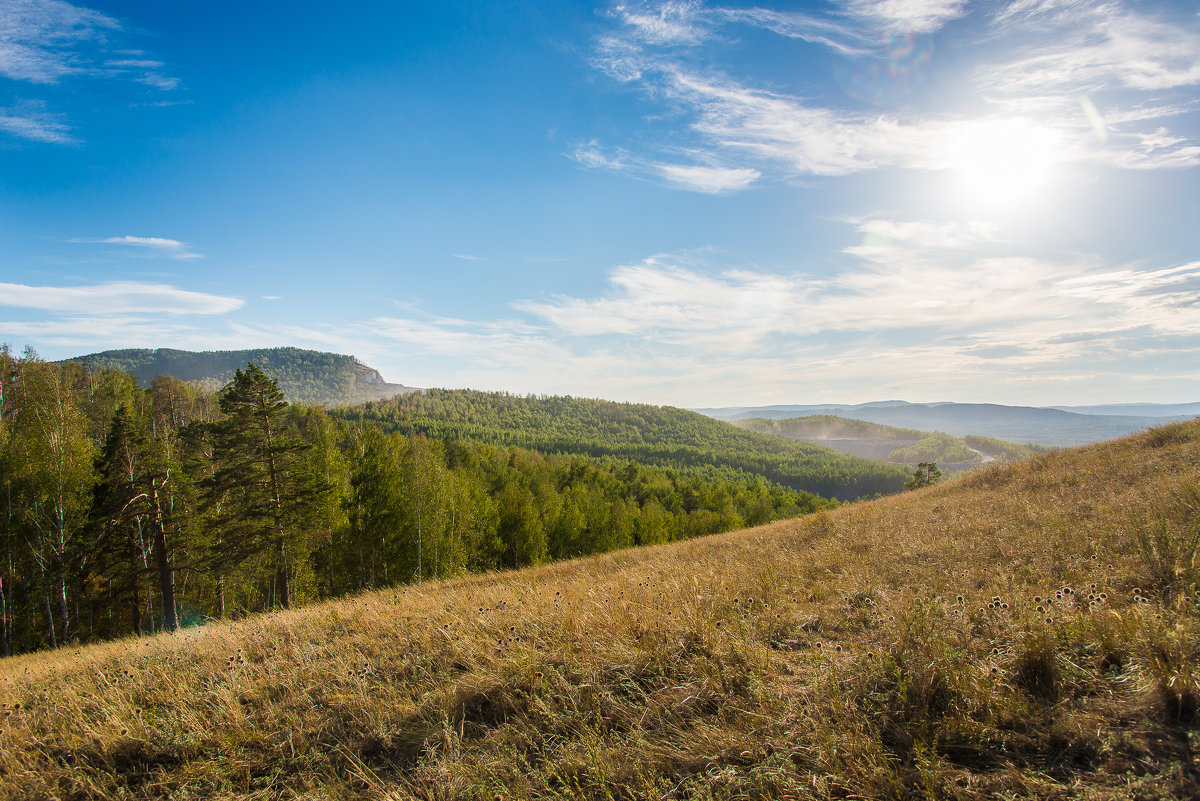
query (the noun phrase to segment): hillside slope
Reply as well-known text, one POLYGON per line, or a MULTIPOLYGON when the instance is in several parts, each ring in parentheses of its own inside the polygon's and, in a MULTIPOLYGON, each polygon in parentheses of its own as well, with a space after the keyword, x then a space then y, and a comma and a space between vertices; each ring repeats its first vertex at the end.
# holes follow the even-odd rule
POLYGON ((278 381, 287 401, 339 406, 386 398, 413 391, 410 387, 386 382, 377 371, 357 361, 353 356, 287 347, 245 350, 193 352, 165 348, 113 350, 81 356, 67 361, 79 361, 94 369, 117 369, 134 375, 144 387, 161 373, 185 381, 194 381, 210 392, 219 389, 232 380, 236 370, 252 362, 278 381))
POLYGON ((952 483, 741 532, 516 572, 413 587, 154 638, 10 659, 0 664, 0 797, 511 798, 1068 798, 1109 799, 1198 797, 1195 739, 1200 695, 1200 625, 1193 556, 1200 525, 1200 423, 1192 421, 1109 443, 978 471, 952 483))
POLYGON ((420 433, 432 438, 467 439, 508 446, 513 445, 548 454, 569 454, 620 459, 702 475, 756 475, 791 488, 841 500, 900 491, 912 472, 900 466, 845 455, 821 446, 753 432, 683 409, 562 396, 522 396, 505 393, 439 389, 429 390, 338 411, 337 416, 348 421, 377 423, 386 431, 398 431, 407 435, 420 433))

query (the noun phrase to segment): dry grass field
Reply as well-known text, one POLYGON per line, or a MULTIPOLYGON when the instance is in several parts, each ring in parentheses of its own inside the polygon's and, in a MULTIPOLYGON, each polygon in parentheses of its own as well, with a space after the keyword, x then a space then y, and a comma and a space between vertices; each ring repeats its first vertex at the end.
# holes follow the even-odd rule
POLYGON ((290 612, 0 662, 0 797, 6 798, 854 798, 1200 798, 1200 602, 1194 561, 1200 518, 1200 420, 1116 441, 979 471, 944 485, 742 532, 526 570, 392 590, 290 612))

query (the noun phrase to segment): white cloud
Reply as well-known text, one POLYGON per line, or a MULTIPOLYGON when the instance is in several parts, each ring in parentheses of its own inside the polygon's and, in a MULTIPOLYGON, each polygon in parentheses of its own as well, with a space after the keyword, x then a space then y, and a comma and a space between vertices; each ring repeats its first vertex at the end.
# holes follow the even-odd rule
POLYGON ((102 284, 66 287, 33 286, 0 282, 0 306, 35 309, 61 314, 99 316, 162 313, 176 315, 191 314, 210 315, 227 313, 242 307, 245 303, 242 299, 181 289, 167 285, 125 281, 117 281, 102 284))
POLYGON ((56 82, 65 76, 86 71, 89 67, 89 62, 75 51, 81 42, 99 40, 105 32, 119 30, 120 24, 109 16, 59 0, 0 0, 0 74, 11 79, 45 84, 56 82))
POLYGON ((568 156, 584 167, 595 169, 599 168, 619 170, 626 166, 621 156, 610 156, 604 153, 596 140, 592 140, 587 143, 576 147, 568 156))
POLYGON ((897 33, 931 33, 943 27, 947 22, 963 15, 968 0, 850 0, 845 5, 845 14, 862 21, 897 33))
POLYGON ((797 12, 784 12, 761 8, 744 9, 718 9, 714 12, 717 17, 728 21, 765 29, 785 37, 823 45, 840 54, 862 56, 870 53, 870 39, 849 26, 797 12))
MULTIPOLYGON (((240 308, 242 301, 142 283, 65 288, 0 285, 0 296, 6 304, 55 312, 58 317, 42 322, 0 322, 0 336, 21 337, 80 353, 101 341, 197 348, 287 344, 354 353, 393 380, 417 386, 466 386, 700 405, 782 399, 867 399, 924 392, 927 399, 1033 400, 1050 382, 1075 392, 1127 392, 1133 371, 1151 372, 1150 364, 1200 355, 1200 261, 1161 267, 1106 265, 1099 257, 1037 258, 1023 255, 990 224, 876 218, 848 221, 867 244, 848 247, 842 271, 830 276, 729 267, 727 260, 708 250, 655 256, 613 269, 606 289, 592 295, 565 295, 521 301, 489 320, 430 316, 416 309, 371 319, 303 326, 248 324, 215 316, 203 331, 197 318, 240 308), (1010 388, 1007 397, 996 396, 998 383, 1010 388)), ((1140 387, 1158 387, 1163 379, 1147 375, 1140 387)))
POLYGON ((75 243, 104 244, 126 246, 138 249, 147 252, 179 260, 189 260, 202 258, 202 255, 194 252, 184 243, 178 240, 160 237, 146 237, 125 235, 97 239, 77 238, 68 240, 75 243))
POLYGON ((746 355, 801 340, 841 333, 869 337, 888 332, 923 331, 969 338, 973 348, 1020 345, 1025 352, 1066 353, 1053 342, 1067 330, 1110 336, 1143 328, 1169 336, 1200 333, 1200 262, 1156 270, 1134 268, 1107 269, 1096 259, 1049 260, 1014 255, 985 257, 962 252, 974 241, 993 241, 995 232, 986 226, 978 228, 873 221, 859 226, 866 231, 888 230, 896 235, 888 246, 847 248, 863 262, 830 278, 730 270, 714 274, 664 255, 613 270, 608 293, 596 298, 559 297, 516 304, 517 308, 542 320, 568 337, 637 337, 668 345, 696 349, 710 357, 718 353, 746 355))
MULTIPOLYGON (((981 256, 972 248, 1012 249, 989 224, 874 219, 853 222, 860 235, 890 238, 888 258, 850 248, 847 267, 831 277, 722 268, 711 251, 659 255, 612 270, 606 290, 591 296, 564 295, 513 303, 514 316, 478 321, 413 314, 304 329, 265 328, 257 337, 357 353, 392 379, 419 386, 468 386, 701 405, 730 401, 827 398, 830 392, 865 400, 920 391, 946 397, 995 400, 997 381, 1013 388, 1007 399, 1027 401, 1051 382, 1076 391, 1127 392, 1130 365, 1117 357, 1145 361, 1200 353, 1200 262, 1155 269, 1134 265, 1111 267, 1094 257, 1051 259, 1015 255, 981 256)), ((1156 386, 1162 379, 1149 376, 1141 386, 1156 386)))
POLYGON ((837 176, 888 168, 942 170, 953 166, 952 151, 976 126, 996 126, 1008 119, 1024 119, 1056 143, 1053 160, 1097 162, 1128 169, 1183 168, 1200 164, 1200 140, 1163 126, 1163 120, 1196 112, 1196 99, 1178 91, 1200 84, 1200 32, 1194 23, 1155 19, 1113 2, 1017 3, 995 15, 959 108, 945 101, 937 108, 910 105, 873 113, 810 99, 714 69, 704 56, 710 45, 731 46, 720 34, 722 26, 749 25, 871 63, 907 70, 911 65, 877 60, 896 55, 882 51, 876 28, 912 33, 928 32, 968 12, 962 0, 861 0, 833 17, 761 9, 704 8, 691 3, 617 10, 618 27, 598 39, 593 64, 620 80, 638 87, 681 125, 655 125, 667 139, 640 137, 638 150, 591 141, 569 155, 584 166, 666 178, 677 186, 707 193, 802 176, 837 176))
MULTIPOLYGON (((162 73, 163 64, 155 59, 142 58, 140 51, 115 51, 109 50, 125 33, 120 22, 111 16, 61 0, 0 0, 0 76, 34 85, 59 84, 72 79, 129 80, 164 92, 177 88, 180 79, 162 73)), ((61 144, 74 142, 65 125, 50 115, 36 115, 0 109, 0 131, 20 138, 61 144)))
POLYGON ((1200 86, 1200 30, 1194 20, 1169 19, 1132 10, 1117 2, 1094 0, 1017 2, 1000 11, 992 24, 996 35, 1013 41, 1012 56, 978 65, 973 83, 978 92, 1000 109, 1017 114, 1029 109, 1078 136, 1074 157, 1133 169, 1190 167, 1200 163, 1200 143, 1191 135, 1171 134, 1160 121, 1196 112, 1193 87, 1200 86), (1081 95, 1092 112, 1087 119, 1078 114, 1081 95), (1156 122, 1154 129, 1136 125, 1146 122, 1156 122))
POLYGON ((650 3, 640 3, 616 6, 613 12, 641 41, 652 44, 694 44, 700 41, 703 35, 701 28, 703 18, 700 12, 700 3, 693 0, 669 0, 668 2, 650 3))
POLYGON ((22 139, 58 144, 68 144, 76 141, 69 132, 69 128, 58 116, 44 112, 35 104, 22 110, 0 109, 0 131, 22 139))
POLYGON ((712 194, 743 189, 747 187, 760 177, 761 173, 757 169, 747 168, 729 168, 689 165, 661 164, 656 166, 661 175, 672 183, 691 190, 712 194))
POLYGON ((1200 33, 1178 25, 1149 18, 1129 11, 1116 4, 1106 3, 1081 3, 1062 8, 1053 20, 1047 20, 1044 15, 1008 14, 997 21, 1000 28, 1037 36, 1037 43, 1022 47, 1023 53, 1010 61, 988 65, 981 69, 981 81, 993 90, 1016 94, 1046 92, 1061 93, 1084 92, 1119 86, 1145 91, 1200 85, 1200 33))
POLYGON ((762 175, 757 169, 745 167, 726 167, 709 164, 686 164, 631 157, 626 153, 606 154, 594 140, 574 149, 569 156, 583 167, 590 169, 601 169, 629 173, 637 176, 663 179, 675 187, 710 194, 717 194, 745 189, 762 175))
POLYGON ((739 154, 773 162, 791 173, 802 175, 843 175, 882 167, 943 168, 949 164, 948 148, 967 121, 948 118, 919 118, 907 120, 885 115, 866 115, 813 107, 785 95, 748 89, 735 83, 711 79, 676 68, 668 74, 670 92, 696 111, 697 118, 691 125, 720 153, 739 154))

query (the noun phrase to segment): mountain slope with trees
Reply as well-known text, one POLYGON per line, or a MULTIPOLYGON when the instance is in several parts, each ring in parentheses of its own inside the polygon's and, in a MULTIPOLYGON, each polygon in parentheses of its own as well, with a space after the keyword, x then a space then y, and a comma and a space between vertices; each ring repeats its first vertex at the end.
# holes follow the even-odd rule
POLYGON ((557 396, 527 396, 466 390, 428 390, 387 400, 334 411, 335 416, 349 422, 372 422, 386 430, 454 440, 462 439, 526 448, 546 454, 570 454, 631 461, 699 475, 742 477, 760 476, 794 489, 843 500, 901 491, 911 472, 902 467, 844 455, 820 446, 754 432, 692 412, 676 408, 557 396))
POLYGON ((811 415, 785 419, 751 418, 734 421, 737 426, 757 432, 807 441, 857 456, 913 466, 923 462, 935 462, 952 471, 975 468, 994 460, 1005 462, 1028 458, 1047 450, 1037 445, 1021 445, 991 438, 974 436, 958 437, 940 432, 929 432, 896 427, 833 415, 811 415))
POLYGON ((167 375, 182 381, 190 381, 209 391, 216 391, 231 382, 237 370, 252 362, 278 382, 286 400, 292 403, 322 404, 329 407, 347 405, 386 398, 413 391, 411 387, 385 382, 377 371, 359 362, 352 356, 287 347, 229 351, 194 352, 164 348, 113 350, 81 356, 70 360, 84 364, 91 370, 114 369, 134 375, 142 386, 149 386, 158 375, 167 375))

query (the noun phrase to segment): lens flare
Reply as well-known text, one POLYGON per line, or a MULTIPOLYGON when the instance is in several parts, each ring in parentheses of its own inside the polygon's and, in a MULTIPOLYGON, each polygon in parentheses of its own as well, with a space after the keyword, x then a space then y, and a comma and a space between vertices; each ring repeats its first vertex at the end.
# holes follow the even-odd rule
POLYGON ((909 94, 923 81, 933 56, 933 39, 928 36, 912 34, 893 34, 885 37, 880 43, 877 55, 867 59, 858 58, 834 64, 834 75, 843 91, 854 99, 877 105, 884 105, 901 99, 909 94))

